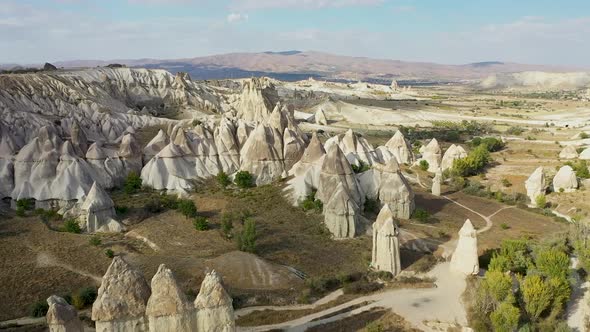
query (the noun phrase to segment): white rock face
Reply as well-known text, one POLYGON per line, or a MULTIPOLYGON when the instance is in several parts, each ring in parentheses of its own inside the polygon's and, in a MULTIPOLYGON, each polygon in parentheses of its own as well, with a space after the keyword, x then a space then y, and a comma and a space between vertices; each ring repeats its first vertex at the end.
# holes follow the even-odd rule
POLYGON ((102 280, 101 286, 98 290, 98 296, 92 307, 92 320, 96 322, 96 331, 101 332, 122 331, 135 331, 142 332, 148 330, 148 323, 145 315, 147 303, 151 293, 150 289, 142 274, 133 268, 117 255, 113 260, 102 280))
POLYGON ((200 291, 194 303, 197 313, 197 317, 196 331, 211 332, 231 332, 235 331, 235 320, 231 297, 226 292, 222 285, 220 276, 214 271, 207 274, 201 285, 200 291))
POLYGON ((10 134, 0 126, 0 197, 2 198, 9 197, 14 189, 14 161, 13 163, 14 156, 18 148, 10 134))
POLYGON ((567 146, 560 152, 559 157, 561 159, 567 159, 565 160, 575 159, 579 156, 575 146, 570 145, 568 146, 567 146))
POLYGON ((160 129, 156 136, 144 147, 143 152, 144 157, 144 161, 148 161, 161 151, 164 147, 168 145, 170 140, 167 134, 161 129, 160 129))
POLYGON ((149 331, 176 332, 187 332, 194 331, 193 326, 195 325, 196 313, 193 306, 188 302, 184 293, 180 288, 171 270, 162 264, 152 279, 151 284, 151 295, 147 303, 146 309, 146 313, 149 323, 149 331))
POLYGON ((95 182, 88 193, 85 199, 80 205, 81 215, 79 219, 82 229, 89 233, 100 232, 104 233, 121 232, 124 230, 123 226, 117 221, 113 219, 116 215, 114 207, 114 203, 108 194, 95 182))
POLYGON ((46 316, 48 326, 50 332, 83 332, 84 330, 83 326, 78 316, 78 314, 75 308, 67 303, 63 298, 53 295, 46 300, 49 306, 46 316))
POLYGON ((580 153, 579 158, 579 159, 586 160, 590 160, 590 148, 586 148, 580 153))
POLYGON ((314 190, 318 188, 322 164, 326 152, 321 142, 318 138, 316 133, 314 133, 309 144, 305 150, 301 158, 291 169, 288 174, 293 177, 289 181, 286 190, 289 194, 292 202, 296 205, 314 190))
POLYGON ((259 124, 254 131, 248 138, 244 144, 241 151, 241 164, 240 169, 244 171, 248 171, 256 177, 256 184, 259 185, 267 184, 277 179, 281 178, 285 171, 282 154, 282 147, 281 138, 275 129, 262 124, 259 124))
POLYGON ((244 121, 258 123, 265 122, 269 117, 278 100, 278 96, 273 83, 267 78, 254 78, 243 81, 242 89, 242 93, 235 107, 237 111, 237 117, 244 120, 244 121))
POLYGON ((531 202, 531 206, 537 207, 536 201, 538 196, 545 194, 547 186, 546 184, 546 180, 544 172, 543 167, 538 167, 530 176, 525 182, 525 186, 527 191, 527 195, 531 202))
POLYGON ((467 153, 464 149, 463 147, 453 144, 447 150, 442 158, 441 167, 443 171, 452 168, 454 160, 463 158, 467 157, 467 153))
MULTIPOLYGON (((411 147, 409 143, 405 138, 401 131, 397 131, 391 139, 387 142, 385 146, 390 153, 394 156, 399 164, 409 164, 413 163, 414 159, 411 147)), ((383 160, 386 162, 389 160, 383 160)))
POLYGON ((455 272, 467 275, 475 275, 479 273, 479 268, 477 242, 477 233, 470 220, 468 218, 459 232, 459 238, 457 246, 451 258, 450 269, 455 272))
POLYGON ((369 197, 376 198, 384 205, 388 205, 392 212, 394 217, 402 219, 409 219, 415 208, 414 197, 414 193, 411 187, 401 172, 398 164, 395 158, 391 158, 386 165, 380 164, 375 164, 373 168, 365 174, 361 174, 360 181, 363 191, 369 197))
POLYGON ((355 237, 357 231, 357 227, 364 202, 364 194, 348 161, 338 145, 332 144, 328 149, 323 161, 320 174, 318 190, 316 194, 316 198, 321 200, 324 205, 325 222, 327 227, 331 232, 335 238, 355 237))
POLYGON ((424 149, 422 153, 422 157, 421 160, 427 160, 429 167, 428 172, 434 173, 440 167, 441 163, 441 155, 442 151, 438 142, 434 137, 424 149))
POLYGON ((371 266, 378 271, 386 271, 391 273, 395 276, 401 272, 400 255, 398 234, 399 236, 399 231, 398 226, 394 219, 392 212, 388 205, 384 205, 379 214, 376 221, 373 225, 373 236, 372 259, 371 266))
POLYGON ((194 159, 190 156, 179 146, 173 143, 170 143, 145 165, 141 173, 142 182, 147 185, 157 190, 167 190, 181 192, 186 192, 192 188, 191 179, 197 178, 196 164, 194 159))
POLYGON ((328 125, 328 121, 326 116, 322 108, 320 108, 315 112, 314 117, 315 123, 319 125, 328 125))
POLYGON ((351 165, 352 164, 359 166, 361 162, 367 165, 372 165, 377 162, 380 162, 378 155, 373 146, 363 137, 349 129, 344 135, 338 135, 333 137, 326 141, 325 146, 326 150, 329 150, 332 145, 338 145, 351 165))
POLYGON ((237 129, 233 122, 227 118, 223 118, 214 133, 215 138, 215 142, 219 156, 220 166, 223 171, 227 174, 231 174, 237 171, 240 165, 240 144, 237 138, 237 129))
POLYGON ((443 179, 442 169, 440 167, 435 174, 435 176, 433 179, 432 187, 431 189, 431 193, 436 196, 441 196, 441 186, 443 179))
POLYGON ((577 190, 579 184, 576 175, 574 171, 570 166, 566 165, 566 166, 561 167, 553 179, 553 187, 555 192, 572 192, 577 190))

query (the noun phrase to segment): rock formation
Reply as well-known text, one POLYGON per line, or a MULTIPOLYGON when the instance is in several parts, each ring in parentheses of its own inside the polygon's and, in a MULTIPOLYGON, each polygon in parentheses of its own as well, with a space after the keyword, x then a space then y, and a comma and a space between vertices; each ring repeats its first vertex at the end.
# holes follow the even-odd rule
POLYGON ((14 164, 13 159, 17 148, 16 144, 8 132, 4 130, 0 127, 0 198, 10 197, 14 189, 14 164))
POLYGON ((338 145, 334 144, 328 148, 322 164, 317 193, 316 198, 322 201, 324 205, 324 213, 326 226, 331 232, 335 238, 355 237, 357 231, 357 227, 364 202, 364 194, 348 161, 338 145))
POLYGON ((479 273, 478 251, 477 244, 477 233, 470 220, 468 218, 459 232, 459 237, 456 249, 453 253, 451 260, 450 267, 452 271, 468 275, 475 275, 479 273))
MULTIPOLYGON (((386 144, 385 146, 390 153, 394 156, 399 164, 411 164, 414 158, 413 156, 412 149, 409 143, 405 138, 402 132, 398 130, 386 144)), ((387 159, 383 161, 388 161, 387 159)))
POLYGON ((144 166, 141 173, 142 182, 147 185, 157 190, 168 190, 172 192, 184 193, 192 188, 191 179, 197 178, 196 166, 194 159, 189 156, 181 147, 171 142, 165 147, 144 166))
POLYGON ((254 131, 248 138, 242 147, 240 160, 241 164, 240 169, 249 172, 255 176, 257 185, 267 184, 281 177, 285 171, 282 154, 282 149, 281 138, 274 129, 263 124, 259 124, 254 131))
POLYGON ((101 286, 98 290, 97 298, 92 307, 92 319, 96 324, 96 332, 124 331, 133 331, 142 332, 148 330, 148 323, 145 315, 147 303, 151 293, 149 286, 141 273, 133 268, 121 258, 116 256, 113 260, 102 280, 101 286))
POLYGON ((317 125, 328 125, 328 121, 323 109, 321 108, 320 108, 315 112, 314 116, 314 120, 317 125))
POLYGON ((590 148, 586 148, 580 153, 579 158, 579 159, 584 160, 590 160, 590 148))
POLYGON ((544 172, 542 167, 538 167, 530 176, 525 182, 525 186, 527 191, 527 195, 531 202, 530 206, 537 207, 537 197, 546 193, 546 181, 544 172))
POLYGON ((571 192, 575 191, 578 187, 578 181, 575 172, 570 165, 565 166, 561 167, 553 179, 553 187, 555 192, 571 192))
POLYGON ((326 152, 316 133, 314 133, 309 144, 300 159, 291 169, 288 174, 293 177, 289 181, 289 185, 287 189, 290 193, 293 203, 297 204, 316 189, 319 187, 319 181, 322 165, 326 152))
POLYGON ((193 331, 194 322, 196 314, 193 306, 188 302, 184 293, 178 284, 171 270, 166 267, 165 265, 161 264, 158 269, 151 282, 151 295, 147 303, 146 309, 146 313, 149 323, 149 331, 176 332, 186 332, 193 331))
POLYGON ((160 129, 155 137, 144 147, 143 151, 144 161, 147 162, 162 150, 166 146, 169 144, 169 138, 167 134, 161 129, 160 129))
POLYGON ((431 193, 436 196, 441 196, 441 186, 443 179, 442 169, 440 167, 436 172, 432 184, 431 193))
POLYGON ((223 118, 214 133, 217 150, 219 155, 220 167, 226 174, 231 174, 235 172, 239 169, 240 161, 240 144, 237 138, 237 127, 229 119, 223 118))
POLYGON ((214 271, 208 273, 203 281, 198 295, 194 303, 197 313, 196 322, 196 331, 211 332, 230 332, 235 331, 235 321, 234 312, 232 304, 232 299, 227 293, 222 285, 220 276, 214 271))
POLYGON ((399 238, 398 240, 399 231, 398 226, 394 219, 392 212, 388 204, 384 205, 379 214, 375 223, 373 223, 373 235, 372 258, 371 266, 378 271, 386 271, 392 273, 395 277, 401 270, 400 257, 399 238))
POLYGON ((46 316, 47 323, 50 332, 83 332, 84 328, 79 318, 76 309, 65 301, 63 298, 53 295, 46 299, 49 307, 46 316))
POLYGON ((428 172, 434 173, 440 167, 441 163, 441 149, 439 143, 434 137, 424 149, 422 153, 422 157, 421 160, 427 161, 429 166, 428 172))
POLYGON ((376 162, 380 162, 377 153, 373 147, 365 138, 349 129, 344 135, 338 135, 333 137, 326 141, 325 146, 326 150, 329 150, 332 145, 338 145, 346 157, 350 164, 360 166, 361 162, 367 165, 372 165, 376 162))
POLYGON ((258 123, 266 121, 269 117, 278 100, 278 96, 274 84, 267 78, 253 78, 243 81, 242 88, 242 93, 235 107, 237 111, 237 117, 245 121, 258 123))
POLYGON ((94 183, 80 207, 81 213, 79 219, 82 229, 89 233, 100 232, 104 233, 113 232, 119 232, 123 231, 123 226, 117 221, 113 219, 116 215, 114 207, 114 203, 108 194, 95 182, 94 183))
POLYGON ((578 153, 575 146, 571 145, 568 145, 560 152, 559 157, 560 159, 564 159, 568 160, 570 159, 574 159, 578 158, 578 153))
POLYGON ((463 148, 463 147, 453 144, 447 150, 442 158, 441 167, 443 171, 452 168, 454 160, 463 158, 467 157, 467 153, 463 148))

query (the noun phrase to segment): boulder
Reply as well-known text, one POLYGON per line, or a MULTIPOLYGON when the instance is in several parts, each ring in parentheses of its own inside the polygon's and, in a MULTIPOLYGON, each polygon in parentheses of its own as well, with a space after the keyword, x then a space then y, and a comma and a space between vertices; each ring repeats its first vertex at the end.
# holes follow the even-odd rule
POLYGON ((574 159, 578 158, 578 153, 575 146, 571 145, 568 145, 560 152, 559 157, 561 159, 565 159, 567 160, 574 159))
POLYGON ((572 192, 577 190, 579 184, 575 172, 570 165, 565 166, 561 167, 553 179, 553 187, 555 192, 572 192))
POLYGON ((133 268, 119 256, 115 256, 102 279, 102 283, 98 290, 97 298, 92 307, 92 319, 96 324, 96 332, 127 331, 132 331, 143 332, 148 330, 148 323, 145 315, 147 303, 151 293, 149 286, 141 273, 133 268))
POLYGON ((479 272, 478 251, 477 244, 477 232, 468 218, 459 232, 459 237, 457 246, 451 258, 450 267, 451 271, 468 275, 477 275, 479 272))
POLYGON ((231 332, 235 331, 235 318, 232 303, 232 299, 227 293, 222 285, 221 278, 215 271, 210 271, 201 284, 200 290, 194 304, 197 311, 196 322, 196 331, 203 332, 231 332))
MULTIPOLYGON (((405 138, 402 132, 398 130, 386 144, 385 146, 390 153, 394 156, 399 164, 411 164, 414 158, 413 156, 412 149, 409 143, 405 138)), ((383 161, 388 161, 387 159, 383 161)))
POLYGON ((443 179, 442 169, 440 167, 436 172, 432 184, 431 193, 436 196, 441 196, 441 186, 443 179))
POLYGON ((434 137, 424 149, 422 153, 422 157, 421 160, 427 161, 429 166, 428 172, 434 173, 441 165, 441 155, 442 151, 438 142, 434 137))
POLYGON ((525 186, 527 191, 527 195, 531 202, 530 206, 537 207, 536 201, 538 196, 545 194, 547 186, 546 184, 546 180, 544 172, 543 167, 538 167, 530 176, 525 182, 525 186))
POLYGON ((463 158, 467 157, 467 153, 464 149, 464 148, 458 145, 452 144, 447 150, 442 158, 441 167, 443 171, 452 168, 454 160, 463 158))
POLYGON ((49 307, 46 316, 47 323, 50 332, 83 332, 84 328, 78 316, 76 309, 62 298, 52 294, 47 300, 48 305, 49 307))
POLYGON ((193 306, 188 302, 184 293, 178 284, 171 270, 167 268, 164 264, 161 264, 158 269, 151 282, 151 295, 147 303, 146 309, 146 313, 149 323, 149 331, 168 332, 189 332, 194 330, 193 327, 196 314, 193 306))
POLYGON ((378 271, 386 271, 392 273, 393 277, 401 272, 399 238, 399 227, 394 218, 389 205, 385 204, 379 214, 375 223, 373 223, 373 236, 372 257, 371 266, 378 271))

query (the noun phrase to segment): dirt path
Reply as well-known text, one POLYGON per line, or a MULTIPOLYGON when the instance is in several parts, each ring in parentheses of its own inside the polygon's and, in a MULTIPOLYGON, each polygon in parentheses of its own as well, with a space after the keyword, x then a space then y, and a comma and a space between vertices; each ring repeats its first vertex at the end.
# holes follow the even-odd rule
POLYGON ((503 207, 499 209, 493 213, 487 216, 484 215, 458 202, 452 199, 447 196, 441 196, 444 198, 465 209, 479 216, 486 222, 486 226, 485 227, 478 230, 477 233, 480 234, 489 231, 492 227, 493 225, 492 218, 499 213, 507 209, 516 208, 513 206, 509 206, 503 207))
MULTIPOLYGON (((566 314, 568 326, 575 332, 581 332, 585 331, 585 319, 590 313, 590 309, 588 306, 588 302, 590 299, 590 282, 584 282, 580 274, 576 272, 573 274, 575 281, 572 291, 572 295, 566 309, 566 314)), ((577 269, 579 261, 577 257, 571 257, 571 269, 577 269)))
MULTIPOLYGON (((383 291, 379 293, 361 297, 340 305, 284 323, 265 326, 238 328, 238 331, 266 331, 274 329, 282 329, 286 331, 304 331, 308 328, 327 323, 340 320, 347 317, 379 307, 389 308, 396 313, 402 316, 415 326, 426 331, 434 331, 438 328, 432 325, 452 325, 456 323, 463 326, 467 326, 466 314, 460 299, 466 285, 464 276, 452 273, 449 268, 449 263, 441 263, 430 272, 422 276, 436 279, 436 287, 425 289, 399 289, 383 291)), ((281 307, 270 307, 269 309, 275 310, 281 307)))
POLYGON ((315 302, 311 304, 298 305, 280 306, 257 306, 240 309, 235 312, 236 317, 241 317, 249 314, 255 311, 274 310, 274 311, 297 310, 311 310, 316 308, 320 306, 335 300, 339 297, 344 294, 341 288, 331 293, 315 302))
POLYGON ((100 284, 102 280, 102 277, 90 274, 90 273, 77 269, 75 267, 65 264, 61 263, 54 257, 49 254, 44 252, 37 253, 37 265, 40 267, 60 267, 80 275, 94 280, 98 284, 100 284))

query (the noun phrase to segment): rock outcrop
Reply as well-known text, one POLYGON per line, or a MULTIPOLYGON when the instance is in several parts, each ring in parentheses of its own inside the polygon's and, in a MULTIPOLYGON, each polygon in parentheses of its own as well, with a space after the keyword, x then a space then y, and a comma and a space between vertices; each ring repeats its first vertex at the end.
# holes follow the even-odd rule
POLYGON ((590 148, 586 148, 580 153, 579 158, 579 159, 584 160, 590 160, 590 148))
POLYGON ((235 331, 235 321, 234 312, 232 304, 232 299, 227 293, 222 285, 220 276, 214 271, 208 273, 203 281, 198 295, 194 303, 197 312, 196 321, 196 331, 213 332, 230 332, 235 331))
MULTIPOLYGON (((409 143, 405 138, 402 132, 398 130, 392 137, 385 145, 385 147, 396 159, 399 164, 409 164, 413 163, 414 159, 412 149, 409 143)), ((386 162, 389 160, 383 160, 386 162)))
POLYGON ((553 188, 555 192, 572 192, 577 190, 579 184, 575 172, 570 165, 565 166, 561 167, 553 179, 553 188))
POLYGON ((571 145, 568 145, 560 152, 559 157, 561 159, 567 159, 565 160, 575 159, 579 156, 575 146, 571 145))
POLYGON ((527 191, 527 195, 531 201, 530 205, 537 208, 537 198, 541 195, 545 194, 547 186, 544 172, 543 167, 538 167, 530 176, 525 182, 525 186, 527 191))
POLYGON ((447 150, 442 158, 441 167, 443 171, 452 168, 453 164, 453 162, 457 159, 459 159, 467 157, 467 153, 464 149, 464 148, 458 145, 452 144, 447 150))
POLYGON ((233 122, 227 118, 223 118, 214 133, 215 142, 219 156, 220 168, 227 174, 231 174, 237 171, 240 165, 240 144, 237 138, 237 129, 233 122))
POLYGON ((114 208, 114 203, 108 194, 95 182, 94 183, 81 205, 80 204, 81 215, 79 219, 82 229, 89 233, 99 232, 103 233, 120 232, 124 230, 123 226, 113 218, 117 215, 114 208))
POLYGON ((401 269, 400 259, 399 234, 399 227, 393 217, 393 213, 387 204, 384 205, 379 214, 375 223, 373 223, 373 235, 372 258, 371 266, 378 271, 385 271, 390 272, 394 276, 400 273, 401 269))
POLYGON ((479 273, 478 249, 477 244, 477 232, 468 218, 459 232, 459 237, 456 249, 453 253, 451 260, 450 267, 452 271, 468 275, 475 275, 479 273))
POLYGON ((443 179, 442 169, 440 167, 436 172, 432 184, 431 193, 436 196, 441 196, 441 186, 443 179))
POLYGON ((395 158, 391 158, 386 164, 374 164, 372 169, 360 175, 359 180, 364 193, 369 197, 379 200, 383 205, 388 205, 392 212, 395 218, 404 219, 409 219, 415 208, 414 197, 414 193, 409 183, 403 175, 395 158))
POLYGON ((52 295, 46 300, 49 307, 46 316, 47 323, 50 332, 83 332, 84 328, 78 316, 76 309, 62 298, 54 295, 52 295))
POLYGON ((323 109, 321 108, 320 108, 315 112, 314 117, 315 124, 320 125, 328 125, 328 121, 323 109))
POLYGON ((325 224, 335 238, 339 238, 354 237, 357 233, 360 215, 364 202, 364 194, 348 161, 338 145, 334 144, 327 149, 327 153, 323 161, 319 178, 319 183, 316 198, 321 200, 324 205, 325 224))
POLYGON ((92 319, 96 324, 96 332, 124 331, 133 331, 142 332, 148 330, 148 323, 145 315, 147 303, 151 293, 150 288, 142 274, 133 268, 121 258, 116 256, 113 260, 102 280, 101 286, 98 290, 97 298, 92 307, 92 319))
POLYGON ((294 204, 297 204, 319 187, 319 181, 323 160, 326 152, 316 133, 314 133, 308 145, 299 161, 292 167, 288 174, 288 175, 293 177, 289 180, 287 189, 294 204))
POLYGON ((360 166, 362 162, 366 165, 372 165, 377 162, 380 162, 378 155, 374 148, 365 138, 349 129, 345 134, 335 136, 326 141, 325 146, 326 150, 329 150, 332 145, 338 145, 346 157, 350 164, 360 166))
POLYGON ((197 178, 196 165, 194 159, 186 153, 184 149, 174 143, 171 143, 165 147, 142 168, 141 176, 143 183, 157 190, 168 190, 172 192, 176 192, 183 194, 192 188, 191 179, 197 178))
POLYGON ((441 165, 441 155, 442 151, 438 142, 434 137, 424 149, 422 153, 422 157, 421 160, 425 160, 429 164, 428 172, 434 173, 441 165))
POLYGON ((168 145, 170 141, 168 135, 163 131, 165 130, 160 129, 155 137, 144 147, 143 151, 144 161, 147 162, 162 150, 166 146, 168 145))
POLYGON ((161 264, 158 269, 151 282, 151 295, 147 303, 146 309, 146 313, 149 323, 149 331, 168 332, 185 332, 194 331, 193 326, 195 325, 196 313, 193 306, 188 302, 184 293, 181 289, 176 280, 172 271, 162 264, 161 264))
POLYGON ((242 84, 242 93, 235 107, 237 111, 237 117, 245 121, 257 123, 265 122, 269 117, 278 100, 278 95, 274 85, 269 78, 252 78, 248 80, 244 80, 242 84))
POLYGON ((242 147, 240 159, 241 163, 240 169, 249 172, 255 176, 257 185, 267 184, 282 177, 285 171, 282 154, 282 148, 281 139, 276 130, 263 124, 259 124, 246 141, 242 147))

